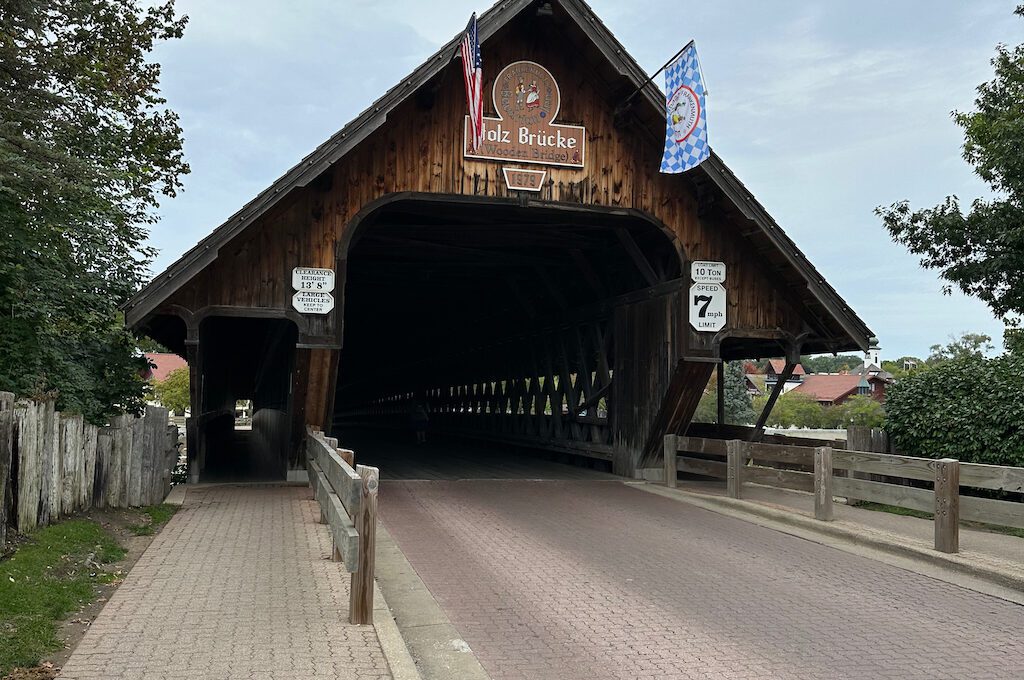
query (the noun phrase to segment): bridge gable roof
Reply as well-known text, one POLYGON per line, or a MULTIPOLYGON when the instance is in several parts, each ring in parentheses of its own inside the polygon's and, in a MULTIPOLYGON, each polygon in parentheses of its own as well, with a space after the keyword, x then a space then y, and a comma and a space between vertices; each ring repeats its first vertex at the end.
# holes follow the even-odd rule
MULTIPOLYGON (((420 66, 228 219, 161 273, 125 304, 126 322, 136 327, 161 304, 217 258, 219 248, 248 228, 293 190, 307 186, 366 139, 386 121, 389 113, 411 97, 449 65, 462 36, 460 31, 420 66)), ((710 158, 689 174, 711 185, 724 196, 732 208, 757 227, 758 250, 782 257, 789 276, 806 283, 803 300, 821 310, 817 313, 831 318, 852 344, 866 350, 872 333, 814 267, 775 221, 713 150, 710 158)), ((645 121, 664 120, 664 95, 583 0, 551 0, 561 7, 615 71, 640 91, 634 107, 642 110, 645 121)), ((501 0, 479 17, 478 28, 481 41, 485 42, 513 19, 536 4, 536 0, 501 0)))

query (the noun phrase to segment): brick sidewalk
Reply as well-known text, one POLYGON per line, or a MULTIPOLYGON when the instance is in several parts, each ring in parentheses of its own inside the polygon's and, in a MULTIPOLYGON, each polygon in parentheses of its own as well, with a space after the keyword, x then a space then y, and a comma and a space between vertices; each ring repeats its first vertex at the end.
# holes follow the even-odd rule
POLYGON ((383 521, 414 568, 494 680, 701 679, 960 679, 1024 678, 1024 607, 613 482, 541 482, 515 481, 391 482, 381 485, 380 510, 383 521))
POLYGON ((63 669, 60 680, 160 680, 324 678, 358 679, 391 677, 373 626, 347 624, 349 574, 338 564, 329 561, 330 539, 325 527, 317 523, 319 512, 307 488, 292 486, 243 487, 219 486, 189 489, 185 505, 154 540, 99 615, 63 669))

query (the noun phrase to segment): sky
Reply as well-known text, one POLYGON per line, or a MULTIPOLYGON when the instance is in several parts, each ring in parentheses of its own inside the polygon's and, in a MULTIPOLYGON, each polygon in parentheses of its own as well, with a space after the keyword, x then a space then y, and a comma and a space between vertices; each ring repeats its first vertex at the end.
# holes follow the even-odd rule
MULTIPOLYGON (((976 86, 992 77, 990 62, 996 43, 1024 43, 1024 20, 1011 14, 1016 3, 999 0, 908 0, 825 2, 819 0, 683 2, 676 0, 589 0, 593 9, 642 67, 651 74, 691 38, 696 40, 706 84, 709 140, 714 149, 880 339, 883 359, 927 355, 929 347, 965 332, 987 332, 1001 348, 1002 325, 978 299, 942 295, 942 281, 889 237, 873 209, 907 198, 914 207, 932 207, 951 194, 968 203, 988 190, 961 158, 962 132, 951 120, 951 112, 972 110, 976 86)), ((185 191, 160 205, 161 221, 152 229, 151 242, 160 252, 151 269, 161 271, 462 30, 470 14, 491 6, 474 0, 177 0, 178 11, 191 17, 183 39, 158 45, 153 58, 163 65, 162 88, 170 107, 180 114, 191 173, 184 178, 185 191)))

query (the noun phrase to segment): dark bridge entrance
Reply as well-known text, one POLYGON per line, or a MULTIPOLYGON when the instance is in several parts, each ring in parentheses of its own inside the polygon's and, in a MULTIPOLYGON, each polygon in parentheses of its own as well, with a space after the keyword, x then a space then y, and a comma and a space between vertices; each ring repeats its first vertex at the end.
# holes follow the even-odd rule
POLYGON ((339 270, 345 272, 343 343, 333 422, 343 441, 346 430, 367 426, 407 429, 414 403, 427 406, 431 431, 613 460, 619 422, 634 422, 633 414, 619 411, 620 399, 653 419, 659 409, 651 395, 661 395, 676 362, 683 321, 672 309, 682 287, 683 256, 673 235, 655 221, 634 211, 466 198, 416 196, 397 198, 367 212, 341 248, 339 270), (629 339, 647 338, 649 353, 631 354, 629 339), (647 389, 653 381, 662 389, 647 389))

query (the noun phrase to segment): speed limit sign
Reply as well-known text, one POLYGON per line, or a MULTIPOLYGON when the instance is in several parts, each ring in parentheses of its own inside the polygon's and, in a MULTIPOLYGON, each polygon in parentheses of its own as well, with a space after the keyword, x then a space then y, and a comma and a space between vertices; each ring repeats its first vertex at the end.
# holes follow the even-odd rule
POLYGON ((689 290, 689 323, 695 330, 703 332, 716 332, 722 329, 726 324, 727 297, 725 287, 717 283, 694 283, 689 290))

